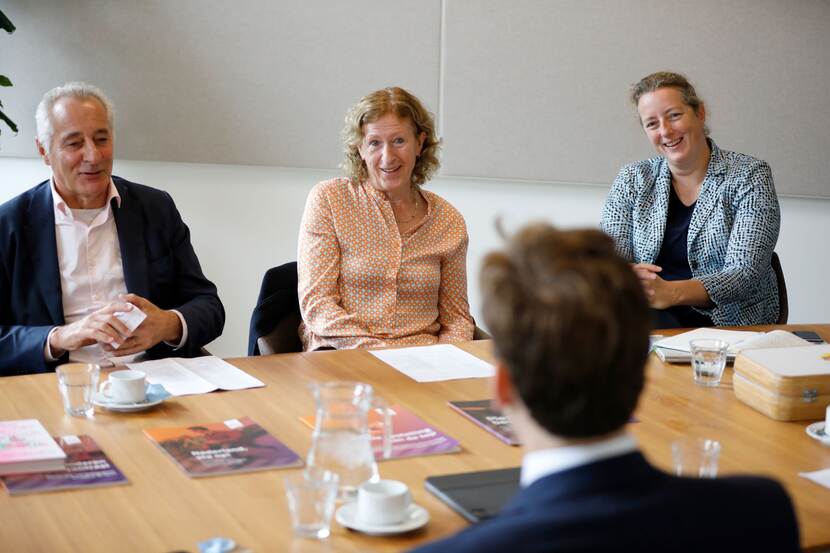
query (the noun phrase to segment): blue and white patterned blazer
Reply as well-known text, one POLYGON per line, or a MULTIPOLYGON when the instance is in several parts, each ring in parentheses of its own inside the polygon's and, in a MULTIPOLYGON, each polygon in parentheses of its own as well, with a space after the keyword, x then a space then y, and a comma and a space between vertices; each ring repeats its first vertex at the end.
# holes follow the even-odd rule
MULTIPOLYGON (((767 163, 747 155, 719 149, 710 138, 711 158, 688 229, 687 250, 692 276, 703 284, 715 307, 697 309, 710 317, 716 325, 747 325, 776 323, 779 311, 777 281, 771 265, 771 258, 778 238, 780 223, 780 210, 770 169, 767 163)), ((601 228, 615 240, 618 253, 633 263, 654 263, 660 251, 664 235, 670 195, 671 175, 668 163, 662 156, 624 166, 613 184, 603 210, 601 228)))

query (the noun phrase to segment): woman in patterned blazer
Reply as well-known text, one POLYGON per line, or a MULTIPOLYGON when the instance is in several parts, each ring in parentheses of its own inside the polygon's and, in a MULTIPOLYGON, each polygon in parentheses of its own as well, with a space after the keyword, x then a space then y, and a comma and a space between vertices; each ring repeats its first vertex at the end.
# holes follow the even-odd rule
POLYGON ((618 252, 631 261, 654 310, 655 326, 659 328, 699 326, 768 324, 776 322, 779 309, 777 283, 771 262, 780 227, 780 212, 771 172, 767 163, 744 154, 721 150, 707 134, 705 106, 687 79, 677 73, 659 72, 643 78, 632 89, 631 99, 637 108, 643 129, 660 156, 623 166, 612 187, 603 210, 601 228, 615 240, 618 252))

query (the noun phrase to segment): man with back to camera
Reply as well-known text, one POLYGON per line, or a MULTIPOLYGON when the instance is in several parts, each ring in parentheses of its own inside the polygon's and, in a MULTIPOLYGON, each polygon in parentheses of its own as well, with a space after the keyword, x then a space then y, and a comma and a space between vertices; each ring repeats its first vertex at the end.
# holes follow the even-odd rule
POLYGON ((799 551, 798 529, 791 503, 781 485, 768 479, 744 476, 715 479, 680 478, 658 471, 647 462, 624 427, 634 411, 643 386, 650 324, 648 305, 640 285, 626 261, 615 254, 612 239, 597 230, 560 231, 544 224, 529 225, 512 238, 503 252, 492 252, 485 258, 481 274, 484 319, 493 338, 497 372, 491 384, 496 403, 507 413, 524 448, 520 490, 496 517, 473 526, 452 537, 418 548, 417 553, 528 551, 539 552, 672 551, 799 551))
POLYGON ((189 232, 168 193, 112 176, 114 136, 112 105, 99 88, 82 83, 69 83, 46 92, 36 111, 38 151, 53 173, 51 178, 0 206, 0 376, 51 371, 59 363, 71 360, 106 364, 175 355, 185 357, 198 355, 201 347, 222 334, 225 313, 214 285, 205 277, 191 244, 189 232), (141 310, 147 317, 132 331, 128 316, 141 310))

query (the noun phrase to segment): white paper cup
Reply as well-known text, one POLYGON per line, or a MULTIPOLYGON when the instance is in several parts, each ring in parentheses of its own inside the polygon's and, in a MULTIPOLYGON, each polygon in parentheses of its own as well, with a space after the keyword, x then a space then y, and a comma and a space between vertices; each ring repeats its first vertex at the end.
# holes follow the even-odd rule
POLYGON ((400 481, 388 480, 382 480, 375 482, 365 482, 358 488, 357 501, 357 520, 368 525, 389 525, 398 524, 404 521, 411 503, 411 494, 406 484, 400 481))
POLYGON ((136 403, 143 402, 146 398, 146 376, 144 372, 132 370, 118 370, 109 374, 108 380, 102 383, 100 388, 100 392, 103 397, 109 401, 115 403, 136 403))

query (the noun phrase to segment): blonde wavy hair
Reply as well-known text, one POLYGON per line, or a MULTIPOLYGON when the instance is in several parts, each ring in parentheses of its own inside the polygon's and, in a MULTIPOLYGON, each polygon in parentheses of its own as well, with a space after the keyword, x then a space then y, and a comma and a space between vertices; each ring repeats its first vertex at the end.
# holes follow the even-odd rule
POLYGON ((387 113, 393 113, 402 118, 408 119, 413 125, 416 137, 423 132, 426 137, 421 151, 414 166, 411 179, 413 185, 421 185, 429 181, 440 166, 438 154, 440 147, 440 141, 436 135, 434 117, 414 95, 399 87, 390 87, 375 91, 365 96, 349 110, 345 118, 345 125, 342 131, 345 158, 342 167, 348 177, 354 182, 361 182, 368 178, 368 171, 358 149, 364 139, 363 126, 367 123, 374 122, 387 113))
MULTIPOLYGON (((696 114, 700 115, 700 108, 704 105, 704 101, 698 95, 694 87, 683 74, 667 71, 659 71, 644 77, 632 86, 630 92, 630 100, 636 109, 641 97, 646 94, 661 88, 674 88, 680 92, 684 103, 693 109, 696 114)), ((704 135, 709 137, 710 133, 708 126, 704 124, 704 135)))

